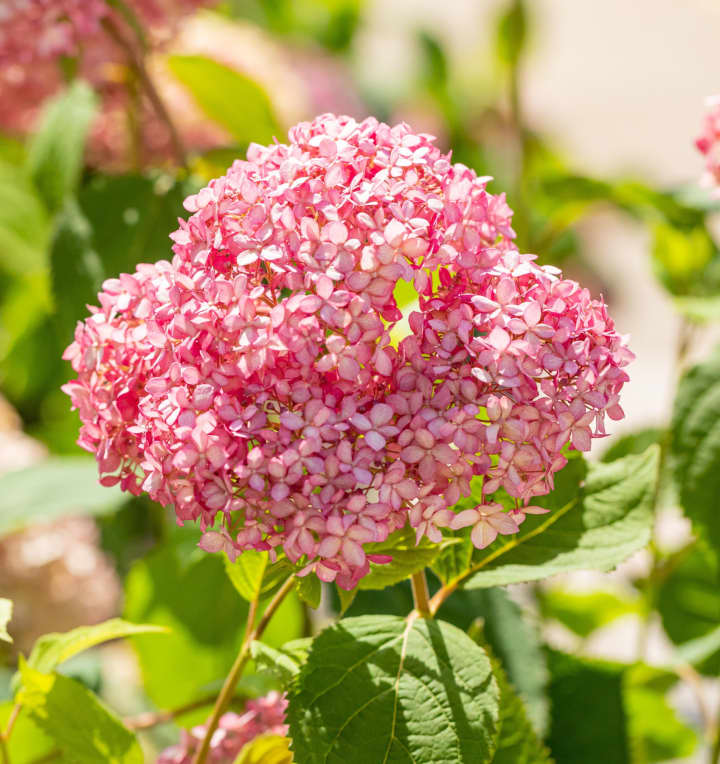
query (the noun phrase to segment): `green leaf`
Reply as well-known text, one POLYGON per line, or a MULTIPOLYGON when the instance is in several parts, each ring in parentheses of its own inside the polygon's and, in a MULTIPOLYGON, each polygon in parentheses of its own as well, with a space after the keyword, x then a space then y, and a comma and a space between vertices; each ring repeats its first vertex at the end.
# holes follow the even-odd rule
POLYGON ((93 459, 81 457, 55 457, 26 469, 10 472, 0 476, 0 537, 35 522, 50 520, 69 515, 91 514, 96 515, 115 511, 126 499, 118 488, 102 487, 98 481, 97 465, 93 459))
POLYGON ((194 188, 186 183, 173 183, 163 176, 156 179, 131 175, 111 177, 97 175, 79 191, 76 201, 69 199, 61 213, 51 251, 52 283, 57 308, 55 317, 60 340, 65 344, 71 341, 77 321, 87 315, 86 304, 97 304, 97 294, 105 278, 114 278, 120 273, 133 273, 138 263, 152 263, 162 259, 170 259, 172 254, 169 234, 177 228, 177 216, 184 198, 194 188))
POLYGON ((692 290, 715 255, 715 246, 705 226, 698 226, 689 230, 679 229, 667 223, 659 223, 654 226, 652 253, 654 267, 661 281, 672 294, 683 294, 692 290))
POLYGON ((459 576, 469 568, 473 554, 473 546, 468 533, 448 532, 447 537, 459 539, 457 543, 447 545, 439 552, 433 561, 431 568, 444 584, 459 576))
POLYGON ((550 698, 553 711, 551 732, 548 741, 557 764, 574 764, 578 761, 588 764, 611 762, 621 764, 643 764, 684 758, 692 754, 697 742, 695 733, 678 719, 665 698, 667 692, 676 682, 676 677, 668 672, 640 664, 632 666, 580 658, 552 651, 549 656, 552 675, 550 698), (592 724, 588 720, 588 708, 578 698, 592 699, 592 724))
POLYGON ((705 529, 715 549, 720 549, 720 515, 717 511, 717 498, 720 492, 720 348, 710 358, 690 369, 680 380, 674 404, 672 423, 671 462, 681 504, 694 525, 705 529))
POLYGON ((601 456, 601 461, 606 462, 612 462, 623 457, 633 454, 640 454, 647 450, 650 446, 661 441, 666 432, 658 428, 646 428, 625 435, 616 440, 601 456))
POLYGON ((287 652, 283 649, 276 649, 258 641, 253 641, 250 647, 252 659, 254 660, 259 671, 268 671, 274 674, 279 679, 283 686, 287 687, 300 672, 301 662, 298 658, 296 653, 287 652))
POLYGON ((676 714, 665 698, 666 691, 663 673, 644 665, 638 665, 627 670, 624 675, 623 690, 624 707, 627 715, 632 764, 649 764, 671 760, 684 759, 692 755, 698 743, 697 734, 689 727, 678 719, 676 714))
POLYGON ((425 764, 481 764, 492 760, 497 732, 499 691, 486 653, 464 633, 446 622, 420 619, 408 620, 391 616, 369 616, 345 619, 323 631, 314 640, 308 658, 290 692, 290 703, 287 715, 294 754, 302 764, 363 764, 385 761, 425 764))
POLYGON ((509 67, 516 67, 523 54, 526 43, 528 22, 526 9, 524 0, 511 0, 507 8, 501 15, 498 21, 496 36, 496 54, 500 62, 509 67))
POLYGON ((549 719, 549 711, 546 694, 549 677, 538 628, 502 588, 492 588, 458 593, 449 599, 439 612, 440 617, 447 618, 447 608, 456 599, 477 617, 482 619, 483 639, 488 642, 507 674, 512 685, 526 705, 527 715, 537 733, 542 735, 546 732, 549 719))
POLYGON ((68 89, 50 102, 45 110, 41 125, 32 138, 28 151, 27 166, 30 175, 49 209, 54 211, 61 207, 66 197, 73 193, 77 185, 82 167, 86 137, 97 107, 97 99, 91 88, 84 81, 76 80, 68 89))
POLYGON ((190 92, 200 108, 209 118, 226 129, 235 141, 244 146, 254 142, 266 144, 281 132, 270 101, 262 87, 243 74, 212 59, 201 56, 170 55, 167 60, 170 71, 190 92))
POLYGON ((720 644, 708 654, 712 647, 712 641, 696 643, 716 632, 720 623, 720 572, 716 555, 704 542, 699 541, 691 549, 678 552, 677 558, 668 560, 671 567, 669 574, 662 579, 657 595, 657 608, 662 620, 664 630, 673 643, 679 646, 689 646, 691 663, 699 666, 701 672, 715 676, 720 670, 720 644))
POLYGON ((85 687, 76 681, 58 674, 46 674, 34 670, 21 661, 22 688, 17 700, 28 710, 36 724, 53 739, 67 761, 76 762, 102 762, 106 764, 143 764, 144 756, 135 735, 85 687))
POLYGON ((269 563, 268 553, 255 550, 247 550, 240 555, 235 562, 231 562, 227 556, 224 557, 225 568, 229 578, 240 595, 249 602, 254 601, 260 594, 265 570, 269 563))
POLYGON ((416 546, 415 531, 410 526, 405 527, 393 533, 383 542, 365 544, 365 551, 367 555, 387 555, 392 557, 392 562, 385 564, 370 563, 370 573, 360 580, 357 589, 362 590, 370 590, 381 589, 392 585, 408 577, 414 573, 430 565, 439 551, 440 547, 423 537, 416 546))
POLYGON ((317 609, 320 605, 322 594, 322 585, 317 576, 311 573, 311 574, 296 579, 295 587, 299 597, 304 602, 312 609, 317 609))
POLYGON ((93 626, 82 626, 64 633, 51 633, 41 636, 35 643, 26 664, 31 668, 44 673, 50 673, 65 661, 85 650, 111 640, 142 634, 158 633, 163 634, 168 632, 167 628, 155 625, 130 623, 119 618, 115 618, 93 626))
POLYGON ((292 754, 289 749, 290 743, 289 739, 274 735, 260 735, 244 746, 233 764, 292 764, 293 760, 292 754))
POLYGON ((622 668, 610 663, 582 659, 550 650, 549 659, 552 679, 549 691, 550 702, 552 709, 550 732, 547 741, 556 764, 609 764, 630 764, 627 720, 623 705, 623 681, 622 668))
POLYGON ((556 587, 540 593, 539 599, 541 612, 544 618, 557 620, 570 630, 582 638, 586 638, 593 632, 620 617, 639 612, 642 604, 636 598, 632 598, 615 593, 600 591, 582 593, 570 592, 556 587))
POLYGON ((8 632, 7 626, 12 617, 13 605, 12 601, 4 598, 0 598, 0 640, 7 642, 12 643, 12 638, 8 632))
POLYGON ((608 464, 590 464, 584 486, 566 485, 564 476, 567 466, 557 477, 558 488, 546 497, 539 497, 537 503, 553 509, 550 515, 528 517, 517 537, 497 547, 484 550, 473 562, 474 573, 465 583, 466 588, 480 588, 541 579, 558 573, 586 569, 609 570, 648 543, 653 518, 652 505, 657 483, 659 454, 657 445, 640 455, 632 455, 608 464), (572 493, 576 495, 561 507, 556 506, 572 493))
POLYGON ((235 562, 231 562, 225 555, 223 559, 227 574, 239 594, 249 602, 260 596, 266 596, 270 594, 293 573, 294 568, 287 559, 282 558, 273 563, 269 561, 268 553, 255 550, 247 550, 238 556, 235 562))
POLYGON ((342 617, 351 606, 357 595, 357 589, 355 589, 348 591, 336 585, 335 590, 339 599, 340 605, 340 610, 339 615, 342 617))
MULTIPOLYGON (((12 734, 7 744, 8 752, 12 764, 33 764, 42 757, 48 755, 55 747, 53 741, 33 720, 27 710, 21 709, 13 727, 12 734)), ((16 703, 12 701, 0 703, 0 729, 5 729, 16 703)))
MULTIPOLYGON (((219 686, 234 661, 243 638, 248 609, 248 603, 240 597, 227 575, 222 559, 197 549, 189 550, 183 545, 166 545, 133 565, 126 580, 126 600, 124 616, 131 621, 161 625, 169 628, 171 633, 159 640, 155 635, 137 635, 132 641, 139 660, 145 692, 158 707, 174 707, 194 700, 219 686)), ((302 634, 303 617, 297 597, 289 596, 281 605, 264 634, 263 641, 274 647, 302 634)))
POLYGON ((525 705, 513 687, 500 662, 494 654, 483 635, 478 635, 477 643, 489 653, 493 672, 500 691, 500 706, 499 733, 496 751, 492 759, 492 764, 551 764, 549 752, 538 737, 527 716, 525 705))

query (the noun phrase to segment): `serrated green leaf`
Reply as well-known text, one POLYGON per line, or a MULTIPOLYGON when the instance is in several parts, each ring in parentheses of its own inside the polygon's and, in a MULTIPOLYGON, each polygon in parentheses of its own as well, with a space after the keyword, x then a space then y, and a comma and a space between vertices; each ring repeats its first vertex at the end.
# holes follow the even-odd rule
POLYGON ((0 536, 16 531, 32 523, 55 519, 63 516, 89 514, 97 515, 115 511, 126 499, 118 488, 108 488, 100 485, 96 463, 92 458, 76 457, 54 457, 27 469, 10 472, 0 476, 0 536))
POLYGON ((431 568, 444 584, 459 576, 469 568, 473 554, 473 546, 468 533, 457 532, 452 536, 448 532, 448 537, 458 539, 458 543, 450 544, 441 549, 433 561, 431 568))
POLYGON ((51 673, 61 664, 79 653, 92 647, 115 639, 133 636, 140 634, 165 634, 169 631, 166 627, 148 624, 138 624, 129 622, 119 618, 115 618, 92 626, 82 626, 64 633, 51 633, 41 636, 35 643, 26 664, 31 668, 44 673, 51 673))
POLYGON ((76 681, 58 674, 46 674, 36 671, 21 661, 22 688, 17 699, 29 713, 37 725, 52 738, 66 760, 72 762, 102 762, 106 764, 143 764, 144 758, 135 735, 85 687, 76 681))
POLYGON ((408 620, 391 616, 365 616, 345 619, 323 631, 314 640, 306 662, 291 689, 287 715, 294 754, 301 764, 364 764, 383 761, 423 764, 481 764, 492 760, 497 732, 499 692, 486 653, 464 633, 446 622, 420 619, 408 620))
POLYGON ((212 120, 226 129, 235 141, 244 146, 252 142, 264 144, 272 142, 273 137, 280 137, 280 129, 268 96, 260 85, 243 74, 212 59, 201 56, 170 55, 167 59, 168 66, 173 75, 188 89, 202 111, 212 120))
POLYGON ((382 589, 392 585, 429 566, 440 550, 440 546, 431 542, 423 536, 416 546, 415 530, 408 526, 393 533, 383 542, 365 544, 365 551, 366 555, 387 555, 392 557, 392 561, 385 564, 370 563, 370 573, 360 580, 357 588, 361 590, 382 589))
POLYGON ((290 740, 276 735, 262 735, 257 737, 243 747, 233 764, 293 764, 293 756, 289 749, 290 740))
POLYGON ((276 649, 258 641, 252 641, 250 648, 252 658, 260 671, 268 671, 274 674, 286 688, 298 674, 301 666, 301 662, 296 655, 283 649, 276 649))
POLYGON ((13 604, 11 600, 3 598, 0 598, 0 640, 7 642, 12 643, 13 639, 8 632, 7 627, 12 617, 13 608, 13 604))
POLYGON ((560 487, 546 497, 539 497, 537 503, 554 509, 549 515, 528 517, 516 538, 478 553, 473 562, 474 573, 465 581, 465 588, 480 588, 541 579, 558 573, 591 568, 608 571, 649 542, 653 517, 652 506, 657 484, 659 455, 657 446, 653 446, 641 455, 632 455, 608 464, 590 464, 584 486, 574 486, 574 497, 559 509, 555 506, 570 492, 559 476, 560 487))
POLYGON ((642 606, 638 599, 606 591, 598 591, 583 593, 567 591, 557 588, 553 588, 541 593, 539 597, 540 609, 544 618, 557 620, 570 630, 582 638, 586 638, 593 632, 620 617, 639 612, 642 606))
POLYGON ((46 108, 39 128, 34 134, 28 150, 27 167, 30 175, 49 209, 58 210, 67 196, 73 193, 77 185, 82 167, 86 137, 97 107, 97 99, 89 85, 77 79, 67 90, 49 102, 46 108))
POLYGON ((320 604, 322 596, 322 585, 317 576, 311 573, 311 574, 296 579, 295 587, 299 597, 304 602, 312 609, 317 609, 320 604))
POLYGON ((690 369, 680 380, 675 398, 672 425, 671 462, 681 504, 694 525, 704 529, 715 549, 720 549, 720 515, 717 511, 717 497, 720 492, 720 350, 716 350, 710 358, 690 369))

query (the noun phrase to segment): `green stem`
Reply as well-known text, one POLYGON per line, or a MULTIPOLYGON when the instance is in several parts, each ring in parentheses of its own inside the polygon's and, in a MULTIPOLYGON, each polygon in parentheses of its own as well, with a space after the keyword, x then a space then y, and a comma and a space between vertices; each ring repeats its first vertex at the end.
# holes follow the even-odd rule
POLYGON ((412 574, 411 579, 412 591, 415 609, 421 618, 432 618, 428 586, 424 569, 412 574))
POLYGON ((191 764, 205 764, 209 752, 211 739, 218 726, 220 718, 225 711, 233 697, 236 686, 250 657, 250 647, 252 642, 260 638, 268 624, 287 594, 291 591, 295 583, 295 576, 291 575, 285 582, 273 598, 263 613, 257 625, 253 628, 258 608, 259 594, 251 604, 247 624, 245 637, 237 657, 226 679, 220 694, 216 701, 210 718, 207 724, 205 736, 200 747, 191 764))

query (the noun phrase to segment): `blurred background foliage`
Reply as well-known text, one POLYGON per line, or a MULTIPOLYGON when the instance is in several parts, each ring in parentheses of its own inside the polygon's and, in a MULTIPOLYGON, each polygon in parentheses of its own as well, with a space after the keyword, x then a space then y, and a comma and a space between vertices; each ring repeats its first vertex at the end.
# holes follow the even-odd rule
MULTIPOLYGON (((141 634, 132 638, 132 650, 117 644, 78 655, 61 670, 99 693, 124 716, 189 704, 190 710, 141 734, 148 753, 176 739, 178 726, 202 721, 239 647, 247 608, 219 560, 196 550, 197 529, 176 527, 166 509, 97 485, 95 463, 75 446, 79 422, 60 386, 71 373, 61 354, 105 279, 171 255, 169 236, 182 212, 182 200, 243 155, 249 143, 282 139, 289 124, 328 110, 392 120, 407 118, 453 150, 453 159, 495 178, 490 190, 506 189, 519 247, 612 297, 616 285, 585 249, 581 225, 598 209, 614 209, 647 230, 647 255, 656 278, 681 316, 675 371, 684 375, 698 334, 720 318, 720 252, 712 229, 719 204, 695 184, 691 167, 687 185, 660 189, 637 177, 594 177, 575 167, 552 138, 535 129, 524 113, 523 72, 538 26, 532 3, 520 0, 499 3, 491 15, 492 51, 482 71, 459 71, 442 38, 426 25, 416 28, 414 74, 383 90, 356 77, 355 46, 369 8, 363 0, 225 0, 212 12, 201 12, 162 52, 148 54, 147 65, 179 129, 179 140, 163 136, 172 149, 154 154, 143 147, 143 103, 128 110, 129 149, 109 156, 93 142, 96 122, 105 109, 100 90, 69 73, 66 86, 48 100, 28 135, 0 135, 0 596, 14 600, 13 647, 0 643, 0 725, 11 714, 10 681, 19 651, 27 654, 38 636, 123 614, 128 620, 172 628, 170 635, 141 634)), ((717 509, 720 468, 720 363, 714 355, 681 378, 673 415, 615 441, 602 457, 608 462, 660 442, 663 456, 662 486, 654 500, 659 524, 649 552, 594 589, 569 576, 538 585, 459 592, 444 608, 441 616, 465 630, 480 629, 525 704, 530 721, 558 764, 604 762, 717 761, 720 651, 719 523, 717 509), (635 640, 625 662, 600 659, 605 647, 615 640, 635 640), (677 523, 680 505, 693 526, 677 523)), ((264 639, 271 648, 312 633, 334 614, 407 613, 413 605, 407 581, 343 601, 329 587, 316 613, 298 595, 288 600, 264 639)), ((17 723, 10 748, 13 764, 36 761, 53 747, 27 717, 17 723)), ((258 694, 277 683, 252 670, 241 685, 239 697, 258 694)), ((320 592, 303 593, 311 602, 320 592)))

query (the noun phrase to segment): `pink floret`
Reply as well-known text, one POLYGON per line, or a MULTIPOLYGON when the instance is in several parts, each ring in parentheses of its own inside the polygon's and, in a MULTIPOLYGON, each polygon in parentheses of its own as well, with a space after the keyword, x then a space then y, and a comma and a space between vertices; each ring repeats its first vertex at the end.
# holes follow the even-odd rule
POLYGON ((350 589, 370 570, 366 547, 408 524, 436 543, 456 516, 451 507, 471 493, 470 480, 481 477, 486 500, 476 509, 474 542, 483 547, 499 533, 513 533, 525 517, 522 507, 552 489, 554 473, 565 465, 564 445, 587 452, 593 438, 605 435, 604 418, 622 419, 619 396, 632 355, 601 302, 552 267, 541 267, 514 247, 511 212, 503 197, 486 192, 486 180, 438 151, 429 135, 414 134, 408 126, 325 115, 292 128, 288 145, 250 146, 247 161, 236 161, 226 175, 185 201, 191 215, 173 235, 174 261, 139 266, 136 273, 107 281, 92 316, 78 325, 74 343, 65 351, 79 377, 65 386, 83 422, 79 444, 97 455, 102 481, 174 506, 179 521, 198 520, 204 532, 202 547, 234 556, 248 549, 282 551, 305 572, 350 589), (409 334, 398 342, 390 336, 402 316, 393 294, 399 279, 415 284, 419 302, 409 317, 409 334), (491 495, 501 487, 517 500, 513 516, 501 519, 491 495))

